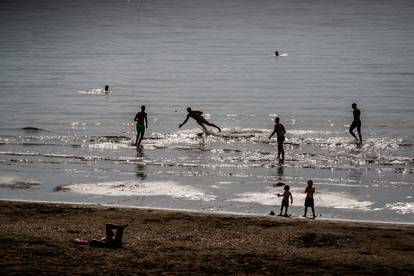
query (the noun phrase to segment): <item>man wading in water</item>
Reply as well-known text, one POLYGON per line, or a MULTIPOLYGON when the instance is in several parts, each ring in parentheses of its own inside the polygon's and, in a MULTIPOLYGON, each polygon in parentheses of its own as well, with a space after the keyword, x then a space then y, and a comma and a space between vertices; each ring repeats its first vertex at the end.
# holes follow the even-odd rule
POLYGON ((284 150, 283 145, 285 138, 284 134, 285 136, 286 131, 284 127, 280 122, 280 118, 278 117, 275 118, 275 123, 274 130, 270 136, 269 135, 269 140, 276 132, 277 137, 278 149, 278 158, 280 162, 283 162, 284 160, 284 150), (280 160, 280 155, 282 155, 282 157, 280 160))
POLYGON ((350 126, 349 131, 352 136, 356 139, 358 139, 353 131, 356 127, 359 137, 359 143, 362 143, 361 126, 360 114, 361 114, 360 110, 357 108, 357 104, 355 103, 352 104, 353 112, 353 117, 354 117, 353 121, 350 126))
POLYGON ((136 125, 136 129, 137 133, 136 140, 134 145, 139 146, 143 138, 145 133, 145 129, 148 127, 147 118, 147 114, 145 111, 145 107, 143 104, 141 107, 141 112, 138 112, 133 120, 137 122, 136 125), (145 120, 145 124, 144 126, 144 122, 145 120))

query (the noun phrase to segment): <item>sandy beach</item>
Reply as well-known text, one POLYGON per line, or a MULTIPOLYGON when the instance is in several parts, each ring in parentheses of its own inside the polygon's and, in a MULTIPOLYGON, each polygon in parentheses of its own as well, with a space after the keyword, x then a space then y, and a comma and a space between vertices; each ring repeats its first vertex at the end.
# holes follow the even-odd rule
POLYGON ((0 266, 3 275, 24 274, 103 274, 128 275, 142 273, 191 274, 232 274, 236 273, 249 274, 294 274, 313 273, 344 274, 395 274, 406 275, 414 273, 414 225, 399 225, 372 223, 330 221, 299 219, 265 216, 251 216, 220 214, 212 214, 178 211, 109 207, 90 205, 80 205, 0 201, 0 244, 2 255, 0 266), (92 248, 86 245, 75 245, 73 241, 77 239, 93 239, 105 236, 105 223, 129 224, 124 233, 123 248, 118 249, 102 248, 92 248))

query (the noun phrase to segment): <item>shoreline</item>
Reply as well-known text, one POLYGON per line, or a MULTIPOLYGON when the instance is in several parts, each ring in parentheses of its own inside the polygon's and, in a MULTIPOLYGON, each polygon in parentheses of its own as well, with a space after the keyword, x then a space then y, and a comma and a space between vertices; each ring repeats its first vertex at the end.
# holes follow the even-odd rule
POLYGON ((0 200, 0 249, 3 256, 0 262, 4 275, 17 274, 119 274, 126 275, 142 273, 195 274, 271 274, 312 273, 345 274, 412 274, 414 270, 414 226, 370 223, 294 219, 264 216, 217 214, 183 211, 129 208, 94 205, 82 205, 8 201, 0 200), (129 224, 124 233, 122 248, 97 248, 74 244, 75 239, 98 239, 105 236, 105 227, 107 223, 129 224))
MULTIPOLYGON (((260 218, 263 217, 274 218, 279 216, 271 216, 267 214, 253 213, 249 213, 225 211, 205 211, 186 209, 171 208, 153 207, 123 205, 110 204, 92 203, 65 202, 67 201, 46 201, 38 200, 0 199, 0 203, 3 202, 32 203, 46 204, 71 205, 76 206, 76 205, 93 208, 96 207, 103 207, 114 208, 138 210, 153 210, 162 211, 183 212, 187 212, 191 214, 201 214, 222 215, 237 216, 256 217, 260 218)), ((335 222, 344 223, 358 223, 373 224, 396 225, 402 225, 414 226, 414 222, 403 222, 385 221, 363 220, 333 218, 319 217, 313 220, 318 221, 335 222)), ((304 218, 300 216, 293 216, 288 219, 297 220, 306 220, 310 218, 304 218)))

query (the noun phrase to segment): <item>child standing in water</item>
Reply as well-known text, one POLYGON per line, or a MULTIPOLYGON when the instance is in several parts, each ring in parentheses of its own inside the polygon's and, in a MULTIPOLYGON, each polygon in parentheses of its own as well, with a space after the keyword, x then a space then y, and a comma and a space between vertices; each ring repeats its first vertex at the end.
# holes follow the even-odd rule
POLYGON ((288 217, 287 210, 288 212, 289 202, 289 196, 291 199, 290 205, 291 204, 293 203, 293 198, 291 192, 288 190, 290 189, 289 185, 285 185, 284 189, 284 193, 282 194, 277 194, 279 198, 280 197, 283 196, 280 212, 279 216, 282 216, 282 212, 284 207, 285 207, 285 212, 284 216, 287 217, 288 217))
POLYGON ((307 208, 310 207, 311 207, 313 215, 313 218, 315 218, 314 201, 313 194, 315 193, 315 189, 313 186, 313 182, 312 180, 308 180, 307 184, 308 184, 304 192, 306 193, 305 205, 304 216, 305 218, 307 215, 307 208))

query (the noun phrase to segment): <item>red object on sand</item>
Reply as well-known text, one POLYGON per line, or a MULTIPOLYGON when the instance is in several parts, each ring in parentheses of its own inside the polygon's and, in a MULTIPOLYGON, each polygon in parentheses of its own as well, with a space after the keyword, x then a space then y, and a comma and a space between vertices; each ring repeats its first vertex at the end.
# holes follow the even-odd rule
POLYGON ((89 245, 89 240, 87 240, 75 239, 74 242, 75 244, 84 245, 89 245))

